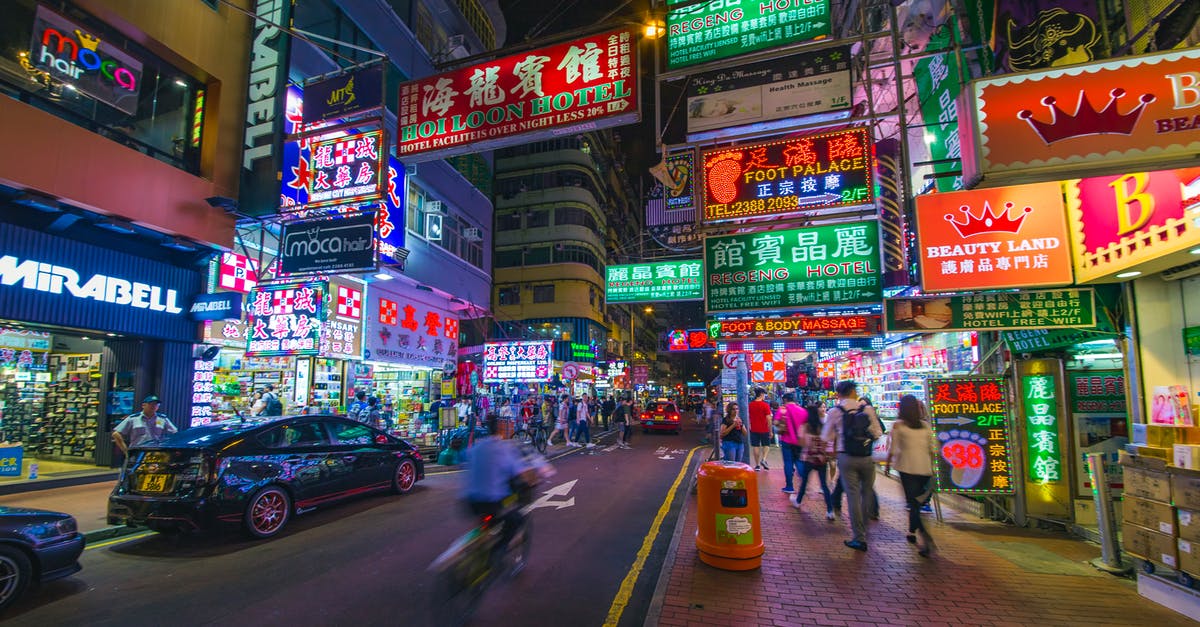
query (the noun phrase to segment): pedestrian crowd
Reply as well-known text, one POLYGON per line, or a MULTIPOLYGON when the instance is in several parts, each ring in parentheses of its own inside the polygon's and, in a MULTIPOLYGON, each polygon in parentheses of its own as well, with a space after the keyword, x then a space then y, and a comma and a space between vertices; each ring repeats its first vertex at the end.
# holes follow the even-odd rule
POLYGON ((610 424, 616 427, 619 448, 628 449, 631 436, 633 410, 631 397, 626 397, 619 400, 611 396, 591 396, 585 392, 576 397, 566 394, 556 397, 531 393, 522 401, 515 403, 510 399, 504 399, 501 403, 497 414, 500 419, 513 421, 515 429, 549 426, 548 443, 553 444, 557 438, 568 447, 579 447, 594 448, 590 429, 593 425, 608 429, 610 424))
MULTIPOLYGON (((785 492, 796 509, 802 509, 811 476, 816 475, 827 521, 842 517, 843 494, 846 502, 852 536, 844 544, 853 550, 868 551, 869 521, 879 519, 879 504, 874 488, 877 463, 899 473, 909 512, 907 540, 916 546, 919 554, 927 557, 936 546, 920 516, 926 510, 933 491, 932 476, 938 447, 922 401, 909 394, 900 398, 896 420, 889 434, 870 400, 860 396, 854 381, 841 381, 836 387, 837 400, 827 405, 812 401, 801 407, 793 393, 783 394, 779 402, 768 401, 766 390, 755 390, 744 422, 736 402, 726 404, 723 420, 713 426, 722 459, 753 465, 754 472, 770 471, 767 454, 776 439, 781 450, 785 492)), ((705 400, 702 422, 715 419, 717 406, 705 400)))

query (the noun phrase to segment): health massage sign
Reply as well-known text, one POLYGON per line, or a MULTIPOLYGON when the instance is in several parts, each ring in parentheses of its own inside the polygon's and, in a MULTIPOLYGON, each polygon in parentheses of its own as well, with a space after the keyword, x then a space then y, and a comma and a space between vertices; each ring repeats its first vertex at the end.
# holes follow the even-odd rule
POLYGON ((936 471, 938 490, 971 495, 1008 494, 1014 492, 1014 471, 1011 452, 1012 434, 1008 420, 1009 410, 1004 379, 1000 377, 953 377, 928 379, 926 383, 929 402, 929 416, 934 428, 938 450, 936 471))
POLYGON ((610 303, 620 303, 697 300, 703 299, 702 260, 688 260, 686 261, 667 261, 625 265, 609 265, 606 270, 606 300, 610 303))
POLYGON ((587 125, 587 131, 632 122, 638 117, 637 37, 635 31, 622 29, 483 62, 401 85, 396 155, 407 163, 414 154, 425 160, 531 142, 528 134, 541 131, 587 125))
POLYGON ((829 36, 831 32, 830 0, 716 0, 712 2, 695 4, 670 9, 667 15, 667 66, 672 69, 739 56, 748 53, 829 36))
POLYGON ((881 316, 877 314, 850 314, 815 316, 799 314, 798 315, 764 318, 743 318, 714 320, 708 321, 708 332, 713 338, 723 340, 787 339, 866 337, 879 334, 881 330, 881 316))
POLYGON ((878 303, 882 297, 879 254, 879 235, 877 221, 865 221, 846 224, 711 237, 705 238, 706 311, 713 312, 780 309, 802 306, 878 303))
POLYGON ((709 222, 800 213, 815 215, 823 209, 864 205, 874 202, 874 191, 871 173, 873 148, 865 127, 828 133, 702 152, 704 185, 703 220, 709 222))

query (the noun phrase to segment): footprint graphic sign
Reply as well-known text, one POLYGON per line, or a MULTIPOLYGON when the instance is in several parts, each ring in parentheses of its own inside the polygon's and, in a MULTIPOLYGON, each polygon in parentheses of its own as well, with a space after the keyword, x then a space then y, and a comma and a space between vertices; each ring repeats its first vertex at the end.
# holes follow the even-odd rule
POLYGON ((938 490, 971 495, 994 494, 1011 494, 1014 490, 1014 471, 1011 452, 1012 441, 1005 379, 998 377, 949 377, 926 380, 929 411, 936 438, 938 490))

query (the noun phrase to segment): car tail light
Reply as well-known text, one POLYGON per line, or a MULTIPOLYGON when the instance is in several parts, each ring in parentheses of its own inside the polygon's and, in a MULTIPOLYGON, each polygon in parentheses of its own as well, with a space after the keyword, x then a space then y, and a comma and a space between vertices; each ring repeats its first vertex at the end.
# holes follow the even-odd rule
POLYGON ((650 418, 650 414, 648 413, 643 413, 641 417, 643 421, 644 420, 649 420, 650 418))
POLYGON ((680 419, 679 414, 675 413, 668 416, 670 420, 674 421, 678 421, 680 419))

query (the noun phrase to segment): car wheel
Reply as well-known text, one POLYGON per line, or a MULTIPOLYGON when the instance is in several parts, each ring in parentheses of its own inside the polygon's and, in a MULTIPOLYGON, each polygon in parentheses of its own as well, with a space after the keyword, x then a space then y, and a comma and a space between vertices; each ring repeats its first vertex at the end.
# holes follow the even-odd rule
POLYGON ((10 605, 21 596, 29 584, 32 576, 32 569, 30 561, 24 552, 12 546, 0 545, 0 611, 10 605))
POLYGON ((290 518, 292 507, 291 500, 287 492, 278 486, 271 485, 260 489, 249 499, 244 519, 245 528, 251 536, 262 539, 274 536, 283 528, 290 518))
POLYGON ((416 465, 411 459, 405 458, 396 464, 395 470, 393 474, 392 487, 393 491, 397 494, 407 494, 412 490, 417 481, 417 470, 416 465))

